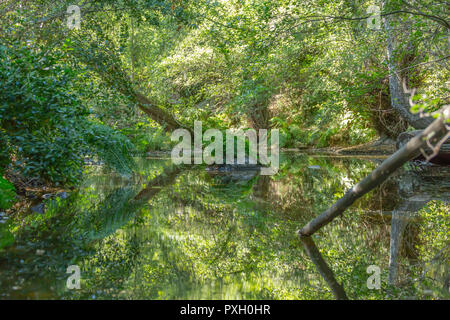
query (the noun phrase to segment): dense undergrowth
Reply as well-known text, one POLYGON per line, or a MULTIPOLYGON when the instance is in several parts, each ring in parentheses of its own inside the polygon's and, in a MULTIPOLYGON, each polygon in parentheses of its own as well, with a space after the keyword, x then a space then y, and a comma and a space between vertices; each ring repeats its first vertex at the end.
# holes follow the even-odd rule
MULTIPOLYGON (((22 176, 29 180, 59 185, 78 184, 86 159, 96 158, 124 174, 130 174, 133 169, 131 154, 141 154, 155 150, 171 150, 170 132, 162 120, 152 116, 157 111, 189 128, 195 120, 203 121, 203 128, 279 128, 282 148, 349 146, 385 137, 394 138, 409 126, 391 106, 386 45, 388 34, 385 29, 370 29, 365 19, 312 19, 311 16, 365 16, 368 4, 364 1, 350 2, 344 1, 326 2, 313 0, 302 3, 288 0, 204 1, 98 1, 86 4, 80 29, 69 29, 65 16, 54 13, 66 11, 67 2, 41 0, 19 5, 7 0, 0 5, 4 17, 0 25, 0 133, 1 149, 0 162, 3 169, 22 176), (147 96, 149 104, 143 106, 137 94, 147 96)), ((392 19, 396 46, 391 58, 409 87, 420 89, 416 109, 427 107, 434 109, 443 104, 448 93, 446 60, 441 56, 448 44, 445 30, 440 20, 430 19, 425 15, 400 15, 392 19)), ((393 0, 386 4, 385 11, 400 9, 405 4, 393 0)), ((427 6, 430 15, 440 16, 440 6, 427 6)))

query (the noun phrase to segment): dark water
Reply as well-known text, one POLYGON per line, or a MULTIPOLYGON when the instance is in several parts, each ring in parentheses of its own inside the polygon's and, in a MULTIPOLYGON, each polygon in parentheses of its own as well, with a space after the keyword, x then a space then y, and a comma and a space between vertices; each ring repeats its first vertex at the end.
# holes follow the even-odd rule
MULTIPOLYGON (((348 189, 375 168, 382 161, 377 159, 339 158, 284 154, 279 173, 274 176, 257 176, 253 171, 218 175, 206 171, 204 167, 176 168, 167 160, 139 160, 139 174, 132 177, 120 177, 102 168, 90 168, 82 187, 68 198, 46 200, 46 213, 23 213, 2 224, 0 242, 0 299, 245 299, 335 299, 328 282, 322 277, 295 232, 339 198, 348 189), (71 274, 66 272, 70 265, 77 265, 81 272, 80 289, 68 289, 66 283, 71 274)), ((314 235, 312 239, 332 272, 330 276, 343 287, 347 296, 352 299, 449 299, 449 232, 450 169, 407 165, 381 186, 358 201, 340 217, 314 235), (366 270, 371 265, 380 269, 380 289, 368 289, 367 280, 372 274, 366 270)))

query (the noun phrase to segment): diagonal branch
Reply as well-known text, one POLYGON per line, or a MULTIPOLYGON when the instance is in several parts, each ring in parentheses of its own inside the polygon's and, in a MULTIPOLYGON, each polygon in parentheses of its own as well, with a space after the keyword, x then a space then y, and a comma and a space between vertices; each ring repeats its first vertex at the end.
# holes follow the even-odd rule
POLYGON ((328 209, 311 221, 298 232, 299 237, 310 236, 340 215, 358 199, 379 185, 384 181, 395 171, 408 161, 414 158, 420 154, 420 149, 425 147, 430 139, 433 144, 439 141, 448 134, 448 130, 446 126, 446 121, 450 119, 450 106, 445 106, 442 111, 441 116, 424 130, 413 138, 403 147, 387 159, 377 168, 373 171, 365 178, 348 191, 328 209))

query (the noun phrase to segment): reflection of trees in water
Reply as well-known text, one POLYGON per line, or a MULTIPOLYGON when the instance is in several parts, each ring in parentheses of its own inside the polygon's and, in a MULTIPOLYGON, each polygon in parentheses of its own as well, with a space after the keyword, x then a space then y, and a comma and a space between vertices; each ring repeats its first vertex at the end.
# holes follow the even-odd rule
MULTIPOLYGON (((69 298, 76 296, 86 298, 97 291, 102 292, 104 297, 115 297, 124 285, 125 280, 132 271, 139 253, 139 246, 135 238, 117 234, 116 230, 129 223, 142 208, 146 206, 149 200, 163 190, 163 186, 173 184, 180 170, 176 168, 166 168, 161 175, 153 179, 138 193, 135 187, 120 187, 113 188, 103 176, 96 177, 99 188, 98 192, 102 197, 78 193, 63 201, 50 203, 44 216, 36 222, 29 221, 33 227, 19 231, 16 237, 16 244, 28 243, 28 246, 19 246, 22 250, 9 250, 2 258, 8 266, 7 273, 12 276, 0 278, 3 290, 17 285, 17 280, 21 283, 19 292, 10 291, 11 297, 28 298, 28 292, 47 298, 58 296, 69 298), (66 267, 72 264, 80 264, 84 278, 83 284, 86 290, 69 292, 65 289, 66 267), (42 250, 45 254, 37 254, 36 248, 42 250), (15 261, 26 260, 26 264, 15 263, 15 261), (23 274, 22 278, 17 278, 16 274, 23 274), (113 238, 108 236, 114 234, 113 238)), ((96 179, 92 179, 88 185, 94 185, 96 179)), ((117 179, 116 182, 123 182, 117 179)))
POLYGON ((411 225, 409 221, 415 213, 423 207, 429 200, 418 200, 418 201, 407 199, 400 204, 393 212, 392 215, 390 237, 390 247, 389 270, 388 284, 394 285, 398 283, 399 258, 401 254, 410 256, 418 254, 408 254, 408 252, 414 251, 415 243, 408 243, 408 241, 415 240, 417 239, 417 229, 412 227, 406 227, 411 225), (412 233, 410 237, 407 237, 406 230, 411 231, 415 231, 416 237, 412 233))
POLYGON ((344 158, 316 157, 312 158, 304 156, 300 156, 290 159, 286 159, 282 164, 280 172, 277 176, 273 177, 269 176, 260 176, 253 188, 253 195, 255 199, 264 202, 274 210, 290 218, 305 219, 315 216, 319 210, 320 211, 327 207, 333 200, 337 194, 341 194, 349 187, 372 169, 373 165, 366 161, 344 158))
MULTIPOLYGON (((383 247, 389 247, 390 227, 391 215, 392 211, 398 204, 400 200, 398 193, 398 188, 395 175, 388 179, 366 196, 366 199, 361 199, 359 205, 360 210, 362 211, 359 217, 359 224, 365 235, 365 243, 366 247, 374 252, 379 251, 380 245, 383 247)), ((350 212, 353 209, 349 208, 350 212)))
MULTIPOLYGON (((98 218, 96 230, 99 234, 105 234, 102 230, 109 230, 105 239, 96 240, 89 250, 82 252, 87 274, 86 287, 79 294, 86 297, 98 290, 103 297, 124 297, 161 298, 157 292, 163 292, 163 298, 198 294, 198 298, 218 297, 216 288, 202 296, 200 292, 207 281, 228 279, 227 285, 241 295, 243 282, 261 285, 253 292, 245 292, 247 298, 275 298, 280 296, 267 288, 285 288, 287 284, 298 286, 289 292, 300 297, 309 290, 315 292, 314 297, 331 296, 323 287, 308 286, 310 272, 315 267, 306 259, 299 259, 298 243, 294 233, 296 227, 322 208, 329 205, 337 194, 344 193, 346 184, 352 184, 371 169, 369 165, 347 160, 308 160, 303 159, 282 170, 280 176, 265 176, 243 181, 231 181, 211 177, 203 171, 184 171, 180 174, 167 171, 140 191, 126 193, 120 188, 107 193, 97 204, 96 210, 89 212, 98 218), (318 165, 321 169, 310 169, 309 165, 318 165), (94 271, 101 270, 101 275, 94 271)), ((360 214, 350 213, 332 224, 316 242, 325 252, 331 268, 353 296, 365 282, 357 282, 353 276, 366 276, 364 264, 373 258, 377 262, 384 257, 387 265, 389 242, 389 224, 393 214, 397 216, 405 199, 410 199, 411 193, 398 190, 396 183, 407 186, 402 189, 423 192, 424 186, 416 186, 417 181, 398 176, 358 201, 353 208, 360 214)), ((408 223, 401 228, 400 249, 393 253, 402 259, 409 257, 411 265, 420 255, 417 250, 424 240, 419 239, 423 233, 417 224, 408 223)), ((58 262, 51 260, 48 264, 57 265, 64 277, 66 264, 80 255, 77 251, 58 262)), ((40 230, 51 235, 55 230, 68 231, 67 225, 55 222, 54 230, 40 230)), ((410 276, 408 268, 401 267, 400 273, 410 276)), ((80 203, 88 203, 87 199, 80 199, 80 203)), ((61 245, 61 250, 66 250, 68 246, 61 245)), ((64 216, 73 217, 67 211, 64 216)), ((330 278, 323 278, 330 284, 330 278)), ((371 294, 366 292, 362 296, 371 294)))
POLYGON ((427 295, 432 294, 438 297, 449 297, 448 280, 450 276, 449 264, 450 252, 450 244, 448 240, 449 229, 448 218, 449 203, 432 201, 430 197, 427 201, 422 195, 418 197, 412 197, 405 200, 394 212, 391 227, 391 236, 389 270, 389 284, 402 288, 414 284, 424 293, 428 291, 427 295), (442 217, 441 221, 436 219, 442 217))
POLYGON ((269 198, 270 187, 271 177, 269 176, 259 176, 257 181, 256 182, 253 186, 253 196, 258 199, 258 198, 263 200, 264 201, 268 200, 269 198))
POLYGON ((428 203, 433 200, 441 200, 448 201, 450 198, 450 187, 448 178, 450 171, 447 167, 433 166, 419 168, 412 164, 412 170, 403 171, 397 180, 399 192, 402 200, 392 212, 390 244, 389 279, 389 284, 396 285, 400 285, 400 273, 405 273, 404 278, 408 279, 408 272, 409 268, 403 267, 403 272, 399 272, 400 265, 399 260, 404 257, 409 261, 409 265, 414 265, 418 263, 420 258, 418 248, 425 244, 420 242, 420 217, 417 216, 417 212, 423 208, 428 203))
POLYGON ((347 300, 348 298, 346 293, 342 285, 338 283, 335 277, 333 272, 323 258, 311 237, 305 236, 301 238, 302 242, 308 255, 318 270, 320 274, 326 282, 332 291, 336 299, 341 300, 347 300))
MULTIPOLYGON (((416 213, 432 200, 444 200, 447 204, 450 198, 448 178, 449 174, 448 168, 431 167, 429 171, 425 168, 421 172, 401 171, 392 177, 368 196, 366 200, 359 203, 359 207, 364 210, 358 219, 360 227, 364 232, 364 240, 368 249, 374 252, 380 248, 380 243, 384 243, 383 247, 389 247, 389 257, 388 284, 403 288, 411 287, 414 281, 424 282, 431 279, 435 288, 443 288, 438 295, 448 296, 450 276, 446 252, 450 253, 449 245, 435 249, 440 252, 430 258, 420 253, 418 249, 428 247, 437 240, 425 235, 422 226, 425 221, 416 213), (427 267, 430 263, 433 267, 427 267)), ((306 250, 310 258, 314 263, 319 273, 329 286, 337 299, 342 299, 345 293, 334 277, 333 273, 322 257, 310 238, 302 239, 306 250)), ((342 222, 334 221, 335 227, 341 226, 342 222)))

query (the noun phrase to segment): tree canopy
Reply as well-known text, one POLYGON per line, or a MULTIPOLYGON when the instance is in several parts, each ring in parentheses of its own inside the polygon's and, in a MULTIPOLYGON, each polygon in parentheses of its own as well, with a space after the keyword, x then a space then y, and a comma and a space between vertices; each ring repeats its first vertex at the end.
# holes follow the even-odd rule
POLYGON ((413 113, 435 111, 448 101, 448 7, 445 2, 392 0, 375 3, 364 1, 294 1, 288 0, 202 1, 80 1, 76 4, 80 10, 80 28, 73 28, 73 13, 67 9, 74 4, 68 1, 11 1, 1 3, 0 46, 0 77, 2 85, 0 112, 3 166, 12 161, 22 174, 55 182, 75 181, 86 155, 97 155, 122 172, 130 172, 132 165, 129 153, 169 148, 168 134, 178 128, 192 128, 194 120, 202 121, 210 128, 277 128, 281 130, 282 147, 314 146, 319 147, 356 145, 379 137, 393 139, 408 128, 422 129, 432 121, 413 113), (368 6, 379 5, 380 15, 374 17, 368 6), (379 18, 379 27, 373 24, 379 18))

